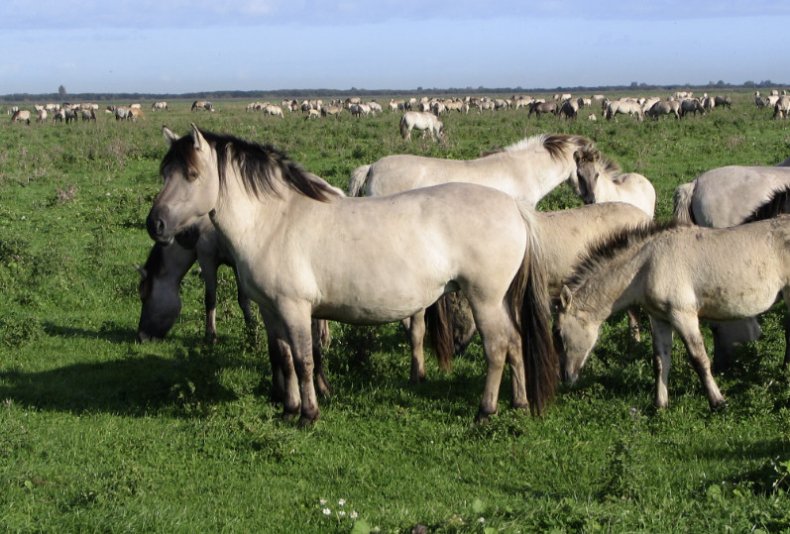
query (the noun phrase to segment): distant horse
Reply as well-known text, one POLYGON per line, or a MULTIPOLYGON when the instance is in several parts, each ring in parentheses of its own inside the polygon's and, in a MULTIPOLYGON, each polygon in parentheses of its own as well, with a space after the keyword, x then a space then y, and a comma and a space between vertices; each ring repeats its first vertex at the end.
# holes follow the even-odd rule
POLYGON ((680 113, 680 117, 684 117, 689 113, 693 113, 695 117, 698 111, 701 115, 705 115, 705 110, 701 103, 698 99, 686 99, 681 102, 680 113))
POLYGON ((380 196, 446 182, 462 182, 473 183, 495 188, 517 198, 525 200, 533 206, 542 198, 566 180, 578 193, 577 165, 574 154, 582 150, 595 151, 594 143, 586 137, 567 135, 537 135, 522 140, 494 153, 472 160, 454 160, 406 155, 387 156, 369 165, 362 166, 353 171, 348 188, 348 195, 380 196))
POLYGON ((680 112, 679 114, 680 104, 678 101, 672 100, 674 101, 659 101, 654 104, 644 113, 649 117, 657 120, 661 115, 673 115, 676 119, 680 119, 680 112))
POLYGON ((403 139, 411 140, 411 130, 415 128, 429 133, 437 141, 443 138, 444 134, 443 124, 436 116, 429 112, 407 111, 402 116, 400 122, 400 132, 403 139))
POLYGON ((11 123, 20 122, 24 122, 29 125, 30 124, 31 112, 28 110, 18 110, 13 112, 11 119, 11 123))
POLYGON ((120 106, 114 108, 114 114, 116 121, 128 120, 132 120, 133 116, 131 108, 120 106))
POLYGON ((729 96, 715 96, 714 98, 715 106, 720 107, 725 107, 730 108, 732 103, 731 97, 729 96))
POLYGON ((346 198, 335 193, 329 184, 313 180, 279 150, 231 137, 201 131, 193 124, 191 134, 180 138, 165 128, 171 146, 160 167, 164 182, 145 223, 151 237, 163 244, 210 212, 218 233, 229 245, 244 289, 260 306, 266 327, 281 350, 286 387, 285 414, 301 413, 303 422, 312 422, 320 415, 313 383, 310 316, 358 324, 378 324, 419 314, 445 292, 459 289, 468 297, 484 342, 488 371, 478 417, 484 418, 496 412, 499 387, 506 359, 513 369, 513 404, 540 413, 554 390, 557 369, 549 329, 550 314, 539 247, 532 221, 535 214, 527 205, 491 188, 467 184, 445 184, 382 198, 346 198), (353 266, 366 265, 362 272, 353 266))
POLYGON ((604 117, 608 120, 610 120, 616 116, 614 115, 621 114, 634 115, 640 122, 643 121, 644 113, 639 103, 634 100, 622 99, 611 101, 605 105, 604 117))
POLYGON ((558 111, 556 102, 548 102, 534 101, 529 106, 528 117, 530 117, 534 114, 539 118, 541 114, 548 113, 556 115, 558 111))
POLYGON ((160 101, 152 103, 151 110, 154 111, 164 111, 168 110, 168 103, 165 101, 160 101))
POLYGON ((579 105, 576 101, 572 100, 565 100, 562 104, 558 112, 558 116, 570 119, 576 119, 578 114, 579 105))
MULTIPOLYGON (((746 222, 770 218, 782 213, 790 213, 790 169, 781 164, 777 166, 728 166, 712 169, 701 174, 694 181, 678 186, 674 195, 674 219, 682 223, 718 228, 736 226, 746 222)), ((725 371, 731 363, 733 349, 736 344, 755 340, 760 336, 761 328, 754 318, 746 320, 711 324, 714 340, 714 368, 716 372, 725 371)), ((785 355, 785 366, 790 362, 790 354, 785 355)), ((784 319, 790 327, 790 316, 784 319)))
MULTIPOLYGON (((205 310, 205 334, 208 341, 214 343, 217 339, 216 322, 217 272, 220 265, 228 265, 233 268, 237 286, 237 299, 248 328, 255 322, 249 299, 243 290, 230 253, 217 234, 210 220, 206 215, 187 232, 189 243, 184 246, 176 240, 169 244, 155 243, 143 267, 137 268, 140 274, 139 293, 142 305, 136 338, 141 342, 165 338, 180 314, 181 309, 180 288, 182 279, 196 261, 200 266, 205 288, 204 296, 205 310)), ((316 359, 316 385, 322 395, 329 396, 330 389, 320 364, 322 348, 327 348, 331 338, 326 321, 313 320, 313 354, 316 359)), ((269 350, 273 371, 277 372, 279 363, 278 347, 269 339, 269 350)), ((273 396, 277 401, 282 392, 282 376, 274 380, 273 396)))
POLYGON ((191 111, 207 111, 212 112, 216 110, 213 105, 210 101, 202 100, 197 100, 193 102, 191 107, 191 111))
POLYGON ((633 173, 622 173, 620 167, 612 161, 604 157, 596 150, 581 150, 574 154, 576 161, 581 197, 586 204, 616 201, 629 203, 643 210, 650 218, 654 217, 656 196, 655 190, 651 182, 641 174, 633 173))
POLYGON ((699 324, 700 318, 722 321, 752 317, 769 309, 781 291, 786 304, 790 306, 790 215, 725 229, 714 229, 690 226, 663 227, 653 226, 618 234, 594 250, 575 272, 561 292, 561 305, 556 327, 556 340, 561 349, 561 365, 565 381, 574 382, 597 340, 600 326, 609 315, 628 306, 639 304, 650 314, 653 337, 654 365, 656 385, 655 405, 661 409, 668 405, 668 377, 670 368, 673 330, 677 331, 685 345, 693 366, 699 376, 712 409, 723 406, 725 401, 712 375, 699 324))

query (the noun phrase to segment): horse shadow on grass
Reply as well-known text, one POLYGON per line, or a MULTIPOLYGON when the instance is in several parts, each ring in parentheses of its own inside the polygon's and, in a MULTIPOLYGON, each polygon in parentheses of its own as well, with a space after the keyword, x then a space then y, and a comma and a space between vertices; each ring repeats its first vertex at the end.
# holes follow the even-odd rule
POLYGON ((109 321, 103 323, 98 330, 91 330, 79 327, 62 325, 47 321, 42 324, 42 328, 46 334, 52 337, 93 339, 101 339, 114 344, 127 343, 136 338, 136 330, 125 325, 109 321))
POLYGON ((34 409, 61 411, 78 414, 99 412, 135 416, 158 414, 169 414, 177 417, 199 415, 206 407, 236 399, 236 394, 216 381, 218 364, 210 361, 209 357, 193 357, 168 359, 153 355, 130 354, 122 360, 73 364, 50 370, 36 372, 0 371, 0 399, 34 409))

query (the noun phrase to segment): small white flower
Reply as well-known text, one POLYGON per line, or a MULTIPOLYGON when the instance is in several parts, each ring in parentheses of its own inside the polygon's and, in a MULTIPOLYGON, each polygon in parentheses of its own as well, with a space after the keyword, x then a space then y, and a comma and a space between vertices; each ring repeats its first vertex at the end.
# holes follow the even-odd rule
POLYGON ((343 518, 341 517, 345 517, 346 513, 345 511, 341 510, 339 511, 338 512, 338 517, 343 518))
POLYGON ((351 513, 350 511, 349 517, 353 520, 357 519, 358 518, 358 514, 356 511, 352 511, 351 513))
POLYGON ((478 522, 482 524, 485 523, 485 518, 483 517, 479 517, 478 520, 478 522))
POLYGON ((325 505, 327 504, 327 500, 323 498, 322 497, 319 501, 320 505, 324 506, 325 505))
POLYGON ((343 506, 346 504, 346 500, 342 498, 338 500, 338 505, 342 507, 343 506))
POLYGON ((327 516, 331 515, 331 511, 330 509, 325 507, 325 508, 322 509, 322 513, 326 516, 327 516))

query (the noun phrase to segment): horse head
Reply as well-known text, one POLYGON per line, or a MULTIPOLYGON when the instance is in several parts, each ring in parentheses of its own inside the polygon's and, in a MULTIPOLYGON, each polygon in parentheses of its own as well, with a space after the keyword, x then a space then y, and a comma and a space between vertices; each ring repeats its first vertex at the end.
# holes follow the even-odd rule
POLYGON ((170 149, 161 163, 160 170, 164 184, 162 189, 156 198, 146 221, 146 227, 151 238, 158 242, 165 243, 171 242, 177 234, 192 226, 202 217, 215 208, 219 195, 220 183, 216 152, 197 127, 193 123, 191 135, 179 137, 166 127, 163 127, 163 134, 170 145, 170 149))
POLYGON ((560 296, 559 313, 554 325, 554 344, 560 356, 560 367, 563 381, 572 384, 577 380, 578 376, 598 338, 598 324, 587 320, 586 314, 573 305, 573 293, 568 286, 563 286, 560 296))

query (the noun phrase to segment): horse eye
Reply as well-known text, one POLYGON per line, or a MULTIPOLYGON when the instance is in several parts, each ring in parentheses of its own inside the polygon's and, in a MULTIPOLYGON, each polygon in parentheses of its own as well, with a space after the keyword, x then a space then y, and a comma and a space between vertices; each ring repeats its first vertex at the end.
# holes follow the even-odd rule
POLYGON ((187 179, 190 181, 194 181, 199 177, 199 173, 195 170, 194 169, 190 169, 187 175, 187 179))

